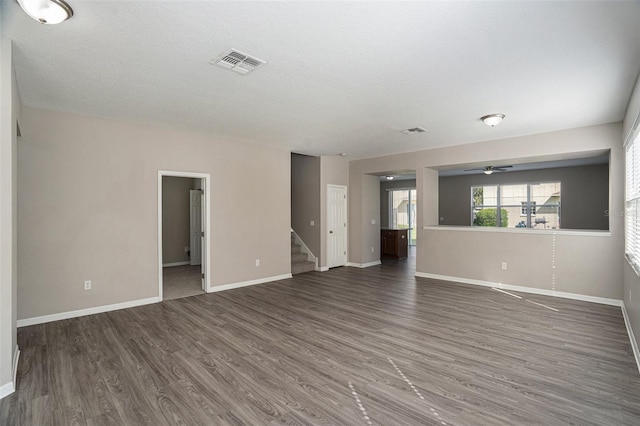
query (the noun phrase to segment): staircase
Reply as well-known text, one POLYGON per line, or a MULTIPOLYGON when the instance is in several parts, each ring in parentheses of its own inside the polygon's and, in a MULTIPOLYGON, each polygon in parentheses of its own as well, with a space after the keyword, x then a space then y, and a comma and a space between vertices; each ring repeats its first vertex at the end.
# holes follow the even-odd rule
POLYGON ((296 243, 293 233, 291 235, 291 271, 292 275, 294 275, 306 272, 313 271, 315 268, 315 263, 308 260, 308 256, 307 253, 302 252, 302 248, 301 245, 296 243))

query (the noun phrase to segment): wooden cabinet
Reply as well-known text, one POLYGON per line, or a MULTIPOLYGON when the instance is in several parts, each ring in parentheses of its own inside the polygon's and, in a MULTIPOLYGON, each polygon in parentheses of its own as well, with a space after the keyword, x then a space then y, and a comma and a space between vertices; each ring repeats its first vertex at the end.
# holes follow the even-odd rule
POLYGON ((387 256, 399 258, 406 258, 408 254, 408 229, 381 229, 381 252, 382 256, 387 256))

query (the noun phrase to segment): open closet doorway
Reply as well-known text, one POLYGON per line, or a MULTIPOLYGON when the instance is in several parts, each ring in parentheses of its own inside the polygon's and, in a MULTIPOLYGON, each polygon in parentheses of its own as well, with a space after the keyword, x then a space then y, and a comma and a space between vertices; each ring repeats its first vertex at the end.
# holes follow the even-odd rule
POLYGON ((196 173, 160 171, 158 177, 158 227, 159 295, 162 301, 203 294, 210 288, 209 265, 209 209, 209 175, 196 173))

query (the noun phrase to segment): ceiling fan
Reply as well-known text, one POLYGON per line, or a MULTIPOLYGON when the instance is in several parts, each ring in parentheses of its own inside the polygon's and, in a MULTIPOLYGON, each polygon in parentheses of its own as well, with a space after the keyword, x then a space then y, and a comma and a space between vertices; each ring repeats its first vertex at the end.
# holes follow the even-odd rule
POLYGON ((477 168, 464 170, 465 172, 474 171, 483 171, 483 173, 489 175, 493 173, 494 172, 503 172, 507 171, 508 168, 513 168, 512 164, 507 166, 501 166, 497 167, 491 166, 486 166, 481 168, 477 168))

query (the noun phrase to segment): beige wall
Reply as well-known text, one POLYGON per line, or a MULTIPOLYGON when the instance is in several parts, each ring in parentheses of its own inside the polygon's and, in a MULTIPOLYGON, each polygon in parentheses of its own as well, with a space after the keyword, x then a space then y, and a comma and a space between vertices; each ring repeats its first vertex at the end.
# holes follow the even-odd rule
POLYGON ((290 152, 253 144, 221 140, 211 136, 169 128, 99 119, 73 114, 24 107, 23 111, 22 138, 18 153, 19 233, 19 281, 18 315, 20 319, 158 296, 157 188, 158 170, 210 173, 212 181, 225 183, 211 187, 211 285, 217 286, 290 274, 290 152), (93 291, 83 291, 83 280, 93 280, 93 291), (255 259, 261 259, 261 267, 255 267, 255 259))
POLYGON ((298 235, 312 252, 314 256, 321 258, 321 240, 320 181, 320 157, 316 157, 297 154, 291 154, 291 227, 298 235), (314 221, 313 227, 309 222, 314 221))
POLYGON ((163 196, 162 231, 163 241, 162 245, 163 253, 163 264, 185 262, 190 260, 190 256, 184 250, 185 247, 190 247, 190 192, 195 186, 195 182, 200 179, 163 176, 163 196))
POLYGON ((16 332, 17 310, 17 151, 17 123, 20 119, 21 109, 21 104, 14 71, 11 40, 0 38, 0 388, 2 395, 12 389, 14 354, 17 343, 16 332))
MULTIPOLYGON (((546 237, 541 235, 502 233, 488 234, 483 231, 434 230, 422 229, 422 226, 436 225, 438 220, 438 181, 436 168, 443 167, 458 168, 485 163, 502 162, 554 160, 573 157, 577 153, 591 153, 611 149, 609 190, 610 208, 614 213, 623 211, 623 187, 624 169, 621 145, 622 123, 610 124, 485 142, 354 161, 350 163, 351 205, 350 262, 365 263, 370 259, 365 241, 372 238, 379 231, 368 226, 363 212, 371 202, 379 212, 379 191, 374 201, 367 198, 368 189, 364 183, 368 174, 411 169, 417 170, 418 198, 418 225, 417 272, 480 280, 497 281, 508 284, 547 289, 551 279, 548 268, 551 250, 546 237), (508 274, 501 275, 501 262, 513 257, 515 253, 521 253, 520 257, 514 257, 508 274), (488 250, 480 242, 490 237, 492 250, 488 250), (525 249, 542 243, 540 250, 529 252, 525 249), (484 252, 478 261, 474 260, 480 248, 484 252), (361 208, 353 204, 363 202, 361 208)), ((599 297, 622 299, 623 222, 621 215, 614 214, 610 219, 610 235, 598 236, 563 235, 556 238, 556 269, 555 290, 561 292, 570 292, 599 297)))
MULTIPOLYGON (((626 260, 623 261, 624 269, 624 280, 623 287, 624 303, 636 341, 640 344, 640 278, 626 260)), ((640 76, 637 81, 626 112, 625 119, 623 123, 623 136, 620 140, 624 141, 629 134, 636 119, 640 114, 640 76)))
MULTIPOLYGON (((439 178, 439 213, 441 225, 470 226, 471 218, 471 197, 470 190, 471 186, 484 185, 529 183, 557 181, 561 181, 561 229, 592 229, 607 230, 609 223, 607 213, 609 201, 609 164, 574 167, 556 168, 503 173, 495 173, 491 175, 479 174, 444 177, 439 178)), ((513 220, 518 221, 524 219, 518 216, 513 220)))
POLYGON ((356 172, 350 167, 349 189, 353 188, 349 196, 349 244, 348 259, 351 263, 363 265, 380 260, 380 182, 378 176, 356 172))
POLYGON ((348 184, 349 178, 349 166, 347 160, 342 157, 336 156, 322 156, 320 159, 320 206, 321 224, 322 224, 320 236, 321 240, 321 250, 319 262, 319 267, 326 267, 328 264, 327 242, 328 238, 327 203, 327 185, 336 185, 347 186, 347 196, 349 196, 348 184))

